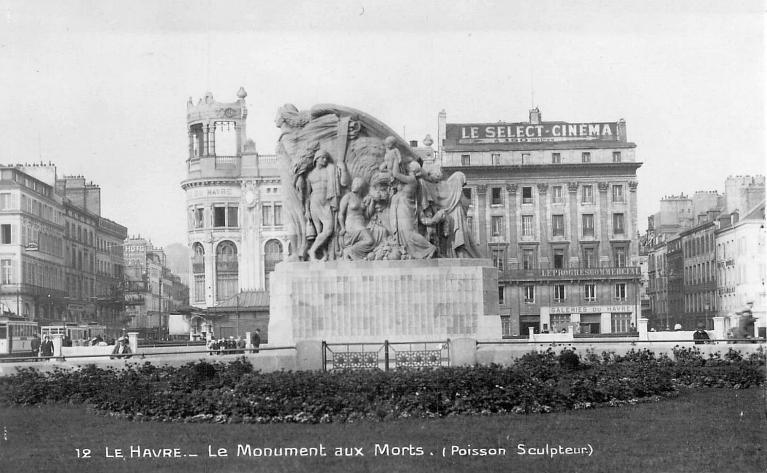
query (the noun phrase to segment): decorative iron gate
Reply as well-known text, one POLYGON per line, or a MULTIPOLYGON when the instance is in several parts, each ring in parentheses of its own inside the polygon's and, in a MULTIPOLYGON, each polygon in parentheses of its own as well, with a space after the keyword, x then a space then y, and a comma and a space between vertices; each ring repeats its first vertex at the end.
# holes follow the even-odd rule
POLYGON ((351 369, 380 369, 386 371, 399 368, 417 368, 449 366, 449 358, 450 345, 449 340, 444 341, 412 342, 391 342, 387 340, 382 343, 332 343, 322 342, 323 371, 351 369))

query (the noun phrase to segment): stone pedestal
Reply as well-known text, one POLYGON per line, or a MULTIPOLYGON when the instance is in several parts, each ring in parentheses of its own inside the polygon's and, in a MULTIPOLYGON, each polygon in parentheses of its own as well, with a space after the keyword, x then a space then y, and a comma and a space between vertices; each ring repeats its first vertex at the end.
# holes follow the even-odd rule
POLYGON ((729 328, 729 318, 720 316, 713 317, 714 327, 714 338, 720 340, 727 339, 727 332, 729 328))
POLYGON ((296 369, 302 371, 323 370, 322 354, 323 346, 321 341, 312 340, 296 341, 296 369))
POLYGON ((648 340, 648 324, 649 320, 646 318, 639 318, 637 328, 640 340, 648 340))
POLYGON ((52 334, 53 349, 53 353, 54 357, 62 357, 63 355, 62 349, 63 343, 63 334, 52 334))
POLYGON ((139 333, 137 332, 128 332, 129 346, 131 350, 131 353, 137 353, 138 349, 138 337, 139 333))
POLYGON ((498 303, 497 269, 486 259, 435 259, 431 260, 380 261, 281 262, 271 276, 269 345, 290 346, 305 340, 323 340, 330 342, 435 341, 468 337, 476 340, 501 339, 502 334, 498 303))
POLYGON ((462 339, 451 340, 450 349, 451 366, 474 366, 477 362, 477 347, 476 340, 472 339, 460 338, 462 339))

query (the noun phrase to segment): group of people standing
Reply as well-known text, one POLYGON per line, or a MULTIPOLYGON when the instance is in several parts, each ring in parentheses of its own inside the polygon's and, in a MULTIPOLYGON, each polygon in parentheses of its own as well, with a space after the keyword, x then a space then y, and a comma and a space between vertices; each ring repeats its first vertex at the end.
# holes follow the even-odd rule
MULTIPOLYGON (((55 349, 52 341, 50 335, 46 335, 41 339, 36 333, 31 340, 31 349, 32 355, 38 358, 44 359, 53 358, 55 349)), ((131 353, 128 337, 123 336, 114 341, 114 347, 111 358, 129 358, 131 353)), ((72 346, 71 340, 68 335, 62 338, 62 347, 72 346)), ((99 345, 107 345, 99 335, 93 343, 88 344, 92 346, 99 345)))
MULTIPOLYGON (((219 354, 243 354, 246 352, 247 344, 245 338, 242 336, 235 338, 231 335, 228 339, 226 338, 217 339, 212 335, 210 341, 208 341, 207 346, 210 355, 219 354)), ((251 353, 258 353, 259 351, 261 342, 260 329, 256 329, 251 335, 251 353)))
POLYGON ((31 344, 31 350, 34 356, 42 358, 48 358, 53 357, 54 353, 54 345, 49 335, 45 335, 42 341, 39 336, 35 334, 32 339, 31 344))

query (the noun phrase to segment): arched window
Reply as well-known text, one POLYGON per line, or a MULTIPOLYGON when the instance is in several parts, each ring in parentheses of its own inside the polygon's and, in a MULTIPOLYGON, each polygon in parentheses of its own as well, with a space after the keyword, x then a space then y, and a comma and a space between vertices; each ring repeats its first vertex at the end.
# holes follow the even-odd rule
POLYGON ((193 247, 192 270, 193 268, 194 281, 193 296, 195 302, 205 302, 205 277, 204 248, 202 244, 194 242, 193 247))
POLYGON ((264 249, 264 261, 265 283, 265 289, 268 290, 269 288, 270 274, 274 271, 276 264, 283 260, 283 245, 277 240, 272 239, 266 242, 264 249))
POLYGON ((222 241, 216 248, 216 278, 217 286, 216 296, 217 300, 225 300, 237 294, 238 290, 238 258, 236 245, 230 241, 222 241))

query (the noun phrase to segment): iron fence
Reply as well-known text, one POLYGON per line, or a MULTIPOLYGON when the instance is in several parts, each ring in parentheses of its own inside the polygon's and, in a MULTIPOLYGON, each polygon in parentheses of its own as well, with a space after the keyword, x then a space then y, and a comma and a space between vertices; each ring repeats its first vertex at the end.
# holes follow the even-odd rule
POLYGON ((450 340, 436 341, 391 342, 386 340, 382 343, 332 343, 322 342, 322 365, 324 371, 352 369, 380 369, 386 371, 403 368, 422 368, 446 366, 450 366, 450 340))

